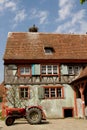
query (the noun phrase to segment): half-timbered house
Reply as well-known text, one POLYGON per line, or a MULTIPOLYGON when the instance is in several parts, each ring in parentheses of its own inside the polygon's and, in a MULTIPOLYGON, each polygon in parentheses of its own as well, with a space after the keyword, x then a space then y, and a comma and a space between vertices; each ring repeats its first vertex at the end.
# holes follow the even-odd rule
MULTIPOLYGON (((82 70, 83 68, 87 66, 87 35, 67 34, 42 33, 36 32, 9 32, 8 35, 5 52, 4 55, 4 79, 5 87, 8 88, 8 98, 7 96, 8 102, 7 106, 8 105, 11 107, 15 106, 16 107, 22 107, 30 105, 41 105, 43 108, 48 118, 53 118, 74 117, 84 117, 83 105, 79 110, 79 104, 83 103, 81 96, 79 101, 76 100, 76 91, 73 86, 69 83, 72 81, 77 77, 82 70), (11 98, 14 97, 13 99, 11 98)), ((78 95, 81 95, 81 90, 80 92, 78 88, 78 95)))

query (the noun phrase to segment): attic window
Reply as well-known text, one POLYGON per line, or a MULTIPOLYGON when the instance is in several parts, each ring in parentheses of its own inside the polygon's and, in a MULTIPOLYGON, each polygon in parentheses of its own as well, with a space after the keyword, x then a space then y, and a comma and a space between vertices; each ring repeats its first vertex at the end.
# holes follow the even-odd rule
POLYGON ((54 48, 52 47, 45 47, 44 50, 46 54, 50 54, 54 53, 54 48))

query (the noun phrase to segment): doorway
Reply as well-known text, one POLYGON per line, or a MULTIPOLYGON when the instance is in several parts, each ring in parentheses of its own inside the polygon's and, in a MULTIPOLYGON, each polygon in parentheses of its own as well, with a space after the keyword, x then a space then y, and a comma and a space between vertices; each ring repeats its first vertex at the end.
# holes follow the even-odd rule
POLYGON ((73 108, 63 108, 63 110, 64 118, 73 117, 73 108))

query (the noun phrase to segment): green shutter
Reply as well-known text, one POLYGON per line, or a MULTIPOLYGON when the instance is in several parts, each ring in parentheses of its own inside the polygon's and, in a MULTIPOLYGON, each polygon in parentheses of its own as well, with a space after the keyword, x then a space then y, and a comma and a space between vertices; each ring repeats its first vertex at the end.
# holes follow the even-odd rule
POLYGON ((38 90, 38 98, 40 99, 44 99, 45 98, 45 94, 44 89, 43 87, 39 87, 38 90))
POLYGON ((40 75, 40 64, 32 64, 32 75, 40 75))
POLYGON ((40 64, 35 64, 35 75, 40 75, 40 64))
POLYGON ((61 74, 63 75, 67 75, 68 73, 68 69, 67 65, 61 65, 61 74))

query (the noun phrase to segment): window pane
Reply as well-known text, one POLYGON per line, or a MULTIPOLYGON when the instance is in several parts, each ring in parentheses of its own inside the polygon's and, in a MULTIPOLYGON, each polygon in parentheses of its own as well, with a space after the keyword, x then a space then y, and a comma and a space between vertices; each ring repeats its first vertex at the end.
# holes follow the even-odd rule
POLYGON ((24 68, 20 68, 20 73, 23 74, 24 74, 24 68))
POLYGON ((21 98, 25 98, 28 97, 28 88, 20 88, 20 96, 21 98))
POLYGON ((77 74, 79 73, 80 67, 79 66, 75 66, 74 69, 74 73, 77 74))
POLYGON ((30 68, 28 67, 21 67, 20 70, 20 74, 23 75, 30 74, 30 68))
POLYGON ((29 91, 25 92, 25 98, 28 97, 28 92, 29 91))
POLYGON ((74 70, 72 66, 69 66, 68 69, 68 73, 70 74, 74 74, 74 70))
POLYGON ((57 66, 55 66, 57 65, 53 66, 53 74, 58 74, 57 66))
POLYGON ((51 97, 55 97, 55 88, 52 88, 50 89, 51 93, 51 97))
POLYGON ((41 70, 42 74, 46 74, 46 66, 42 66, 41 70))
POLYGON ((55 98, 62 98, 62 88, 57 87, 59 88, 55 87, 48 87, 50 88, 45 88, 45 98, 49 98, 47 99, 52 98, 54 99, 55 98))
POLYGON ((44 74, 49 75, 49 74, 53 75, 54 74, 58 74, 58 66, 56 65, 43 65, 41 68, 41 73, 44 74))
POLYGON ((21 88, 21 93, 23 91, 24 93, 24 88, 21 88))
POLYGON ((57 88, 57 97, 61 98, 60 97, 62 96, 61 92, 61 88, 57 88))
POLYGON ((21 91, 20 94, 21 98, 24 98, 24 92, 21 91))
POLYGON ((47 72, 48 74, 52 74, 52 67, 53 66, 49 65, 47 67, 47 72))
POLYGON ((30 74, 30 70, 27 66, 25 69, 25 74, 30 74))
POLYGON ((24 88, 25 90, 26 93, 28 90, 28 88, 24 88))
POLYGON ((45 98, 48 98, 49 96, 49 88, 45 88, 45 98))

